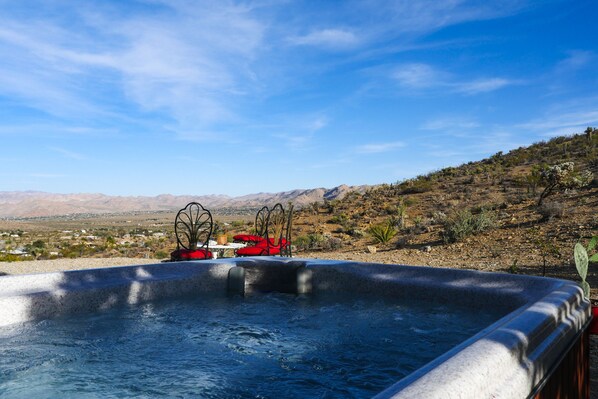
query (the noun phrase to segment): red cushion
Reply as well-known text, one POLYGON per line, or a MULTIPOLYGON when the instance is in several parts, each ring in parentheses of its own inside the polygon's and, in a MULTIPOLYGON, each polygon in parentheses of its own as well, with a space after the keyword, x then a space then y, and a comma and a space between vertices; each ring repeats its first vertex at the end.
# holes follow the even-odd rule
POLYGON ((194 250, 186 249, 179 249, 172 252, 171 255, 171 260, 189 260, 208 259, 212 259, 212 253, 204 249, 198 249, 194 250))
POLYGON ((233 241, 250 242, 258 242, 264 239, 263 238, 263 237, 256 235, 242 234, 237 235, 233 236, 233 241))
MULTIPOLYGON (((241 256, 263 256, 268 255, 268 248, 264 246, 253 246, 241 248, 237 250, 236 255, 241 256)), ((270 247, 270 251, 269 255, 276 255, 280 253, 280 249, 275 247, 270 247)))
MULTIPOLYGON (((255 246, 263 247, 267 246, 266 241, 267 240, 263 239, 258 242, 257 242, 255 246)), ((286 239, 282 238, 280 242, 282 245, 282 247, 286 247, 288 243, 288 242, 286 239)), ((279 245, 274 246, 274 240, 273 238, 269 238, 270 246, 273 247, 279 247, 279 245)))

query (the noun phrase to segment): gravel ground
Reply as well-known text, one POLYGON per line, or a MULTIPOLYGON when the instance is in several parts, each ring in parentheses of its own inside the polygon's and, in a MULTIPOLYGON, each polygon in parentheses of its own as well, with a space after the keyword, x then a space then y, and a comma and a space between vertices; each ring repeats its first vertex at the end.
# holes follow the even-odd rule
MULTIPOLYGON (((42 273, 46 272, 113 267, 132 265, 152 264, 161 262, 155 259, 125 258, 78 258, 76 259, 42 260, 38 261, 4 262, 0 262, 0 275, 42 273)), ((591 371, 590 369, 591 391, 591 399, 598 399, 598 336, 591 336, 590 355, 591 371)), ((370 259, 352 259, 363 261, 382 261, 387 259, 372 259, 372 254, 363 255, 370 259)), ((328 258, 327 255, 322 258, 328 258)))
POLYGON ((75 259, 43 260, 31 261, 7 262, 0 262, 0 275, 23 274, 29 274, 71 270, 88 269, 121 266, 159 263, 160 261, 156 259, 126 258, 77 258, 75 259))

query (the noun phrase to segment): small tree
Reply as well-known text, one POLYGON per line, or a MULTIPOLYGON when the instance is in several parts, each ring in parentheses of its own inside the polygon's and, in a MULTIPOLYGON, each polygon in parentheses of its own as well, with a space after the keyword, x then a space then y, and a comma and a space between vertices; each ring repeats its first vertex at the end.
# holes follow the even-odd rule
POLYGON ((527 184, 528 195, 535 196, 538 185, 542 182, 542 167, 538 166, 533 166, 529 174, 525 176, 525 180, 527 184))
POLYGON ((545 185, 545 189, 541 194, 538 202, 538 206, 542 205, 543 200, 548 196, 557 190, 562 190, 587 186, 592 180, 593 176, 591 172, 587 171, 580 173, 576 173, 573 161, 551 166, 544 169, 541 175, 541 182, 545 185))

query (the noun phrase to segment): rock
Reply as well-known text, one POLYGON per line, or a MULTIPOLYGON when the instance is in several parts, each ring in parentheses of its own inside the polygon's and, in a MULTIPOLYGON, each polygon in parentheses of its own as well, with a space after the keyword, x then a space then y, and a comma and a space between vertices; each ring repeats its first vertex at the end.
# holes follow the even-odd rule
POLYGON ((425 246, 420 249, 424 252, 430 252, 432 251, 432 247, 428 245, 425 246))
POLYGON ((367 246, 366 251, 367 249, 367 253, 374 254, 377 252, 377 248, 374 246, 367 246))

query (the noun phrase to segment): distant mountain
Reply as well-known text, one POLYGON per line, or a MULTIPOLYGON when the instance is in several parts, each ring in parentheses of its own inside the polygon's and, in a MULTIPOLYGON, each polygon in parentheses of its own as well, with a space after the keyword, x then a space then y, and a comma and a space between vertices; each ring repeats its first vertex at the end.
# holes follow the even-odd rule
POLYGON ((320 188, 290 191, 275 193, 260 193, 234 197, 223 195, 178 195, 163 194, 154 197, 142 196, 110 196, 102 194, 57 194, 31 191, 13 192, 0 192, 0 217, 7 218, 37 217, 80 214, 122 213, 142 211, 170 211, 179 209, 189 202, 196 201, 210 209, 258 207, 279 202, 284 203, 291 201, 297 206, 301 206, 315 202, 320 202, 324 200, 341 199, 350 191, 364 192, 369 186, 352 186, 343 185, 330 189, 320 188))

